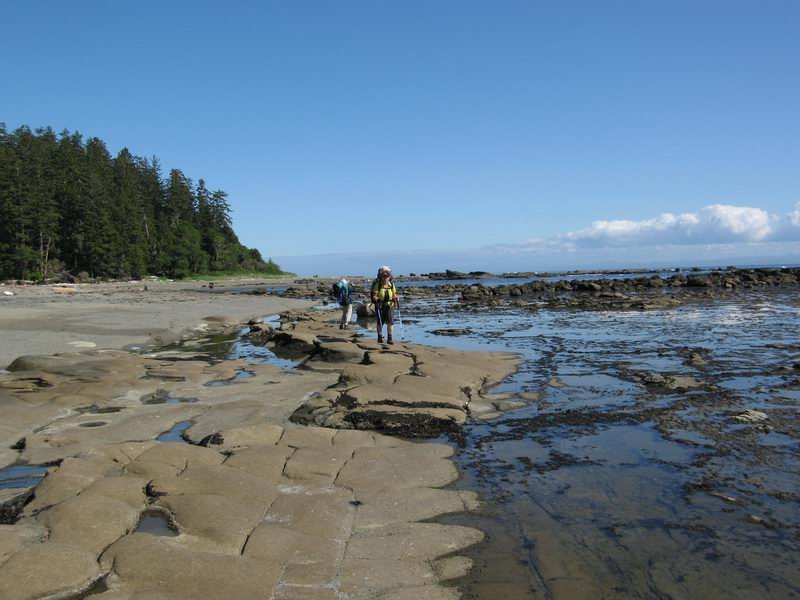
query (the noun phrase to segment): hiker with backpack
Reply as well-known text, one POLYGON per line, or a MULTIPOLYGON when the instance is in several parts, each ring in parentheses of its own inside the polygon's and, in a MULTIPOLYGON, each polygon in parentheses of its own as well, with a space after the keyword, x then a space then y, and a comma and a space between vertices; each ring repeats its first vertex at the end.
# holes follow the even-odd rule
POLYGON ((371 290, 371 298, 375 308, 375 312, 377 319, 377 328, 378 342, 383 343, 383 325, 386 324, 387 332, 387 344, 393 344, 393 331, 394 309, 399 306, 399 300, 396 288, 393 282, 391 270, 388 266, 381 266, 378 271, 377 277, 373 282, 371 290))
POLYGON ((350 323, 353 309, 351 296, 353 288, 344 277, 341 280, 333 284, 332 292, 337 301, 342 308, 342 314, 339 326, 339 329, 347 329, 350 323))

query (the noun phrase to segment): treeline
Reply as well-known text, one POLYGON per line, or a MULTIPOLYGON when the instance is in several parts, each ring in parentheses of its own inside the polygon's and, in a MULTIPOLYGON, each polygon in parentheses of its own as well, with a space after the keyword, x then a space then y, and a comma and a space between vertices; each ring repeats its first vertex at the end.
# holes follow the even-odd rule
POLYGON ((196 273, 251 271, 279 274, 281 270, 274 262, 263 260, 258 250, 243 247, 232 228, 231 211, 226 191, 208 189, 202 178, 195 183, 175 168, 164 178, 158 159, 136 157, 124 148, 113 158, 102 140, 92 136, 84 141, 79 133, 66 131, 56 134, 50 127, 31 131, 27 126, 8 132, 0 122, 0 279, 24 279, 43 280, 66 273, 75 277, 140 277, 146 274, 181 278, 196 273))

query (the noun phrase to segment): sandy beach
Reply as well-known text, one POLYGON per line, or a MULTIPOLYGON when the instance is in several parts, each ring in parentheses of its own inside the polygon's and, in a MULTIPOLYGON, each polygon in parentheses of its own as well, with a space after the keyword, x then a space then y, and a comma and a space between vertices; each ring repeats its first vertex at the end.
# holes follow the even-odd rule
MULTIPOLYGON (((3 340, 0 346, 0 368, 4 368, 18 356, 32 354, 46 354, 92 348, 120 349, 127 346, 169 342, 186 335, 202 333, 205 318, 217 316, 237 321, 245 321, 290 309, 311 306, 308 301, 244 294, 210 294, 202 282, 131 281, 123 282, 55 286, 13 285, 0 285, 0 331, 3 340)), ((220 283, 224 287, 256 285, 265 281, 233 279, 220 283)), ((270 279, 268 285, 278 285, 292 280, 270 279)))

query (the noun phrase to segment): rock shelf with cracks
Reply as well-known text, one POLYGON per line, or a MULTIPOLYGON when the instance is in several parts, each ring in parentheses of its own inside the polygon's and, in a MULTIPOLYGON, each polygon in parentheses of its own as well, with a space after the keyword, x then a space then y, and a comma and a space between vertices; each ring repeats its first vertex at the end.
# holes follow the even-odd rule
POLYGON ((466 352, 396 343, 393 347, 351 335, 331 334, 329 324, 311 318, 290 322, 283 333, 283 339, 297 339, 314 346, 304 367, 315 370, 333 370, 339 373, 337 384, 313 396, 291 417, 294 422, 315 424, 330 427, 374 430, 411 437, 427 437, 458 429, 467 420, 472 400, 482 400, 486 389, 514 371, 518 363, 513 354, 466 352))
POLYGON ((457 598, 458 590, 446 583, 467 573, 471 562, 457 552, 480 541, 484 534, 472 528, 426 522, 442 514, 473 510, 479 505, 474 494, 443 489, 458 477, 448 445, 406 441, 383 433, 424 436, 460 427, 488 387, 513 371, 517 364, 511 355, 449 351, 398 343, 392 348, 335 330, 330 314, 287 313, 278 332, 262 329, 255 333, 303 358, 300 368, 290 371, 269 365, 248 365, 242 360, 214 361, 198 352, 190 358, 169 352, 142 355, 106 350, 20 358, 0 378, 0 399, 4 416, 0 429, 0 468, 15 464, 49 464, 49 473, 35 489, 3 490, 4 524, 0 525, 0 596, 5 600, 90 596, 109 600, 271 598, 457 598), (158 510, 179 533, 173 537, 136 532, 139 521, 158 510), (190 443, 158 442, 156 437, 184 420, 193 423, 182 435, 190 443), (245 366, 253 375, 231 386, 209 387, 208 382, 231 379, 245 366), (197 399, 191 403, 148 403, 142 400, 166 394, 197 399))

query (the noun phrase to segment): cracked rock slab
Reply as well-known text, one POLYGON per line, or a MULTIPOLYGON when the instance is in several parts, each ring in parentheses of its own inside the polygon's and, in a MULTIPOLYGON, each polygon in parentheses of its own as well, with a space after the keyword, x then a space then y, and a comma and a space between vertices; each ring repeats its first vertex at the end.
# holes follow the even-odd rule
POLYGON ((97 562, 95 554, 69 544, 49 542, 26 546, 7 560, 0 568, 0 597, 4 600, 38 600, 44 597, 51 597, 88 588, 104 574, 97 562))
POLYGON ((0 533, 0 599, 77 597, 104 576, 102 597, 111 600, 159 600, 279 598, 451 598, 454 592, 439 583, 464 574, 471 562, 453 554, 482 538, 477 529, 418 522, 477 507, 474 494, 440 489, 457 478, 448 445, 412 443, 365 429, 382 421, 390 431, 433 431, 430 425, 459 427, 474 393, 509 369, 507 359, 486 365, 488 354, 451 353, 399 344, 392 351, 355 338, 330 335, 329 315, 310 313, 287 325, 285 342, 309 353, 307 360, 326 372, 253 367, 253 376, 231 385, 203 385, 229 378, 247 366, 243 361, 204 362, 201 352, 188 358, 172 351, 149 356, 98 352, 23 361, 18 366, 38 369, 0 375, 0 400, 16 407, 12 421, 0 423, 0 436, 16 456, 55 460, 20 521, 0 533), (339 419, 340 428, 293 426, 286 420, 306 398, 314 418, 339 419), (154 510, 164 514, 177 530, 173 537, 135 531, 142 516, 154 510), (155 441, 155 437, 179 421, 193 420, 183 443, 155 441), (359 388, 387 391, 376 405, 364 394, 364 405, 341 397, 359 388), (348 388, 338 371, 348 369, 377 382, 348 388))
POLYGON ((143 592, 173 593, 182 598, 208 598, 212 599, 253 598, 269 597, 268 591, 276 586, 280 578, 281 568, 277 565, 256 561, 245 556, 233 556, 193 549, 183 545, 174 538, 157 537, 144 534, 133 534, 118 541, 103 554, 102 563, 105 569, 113 569, 126 591, 143 592))

